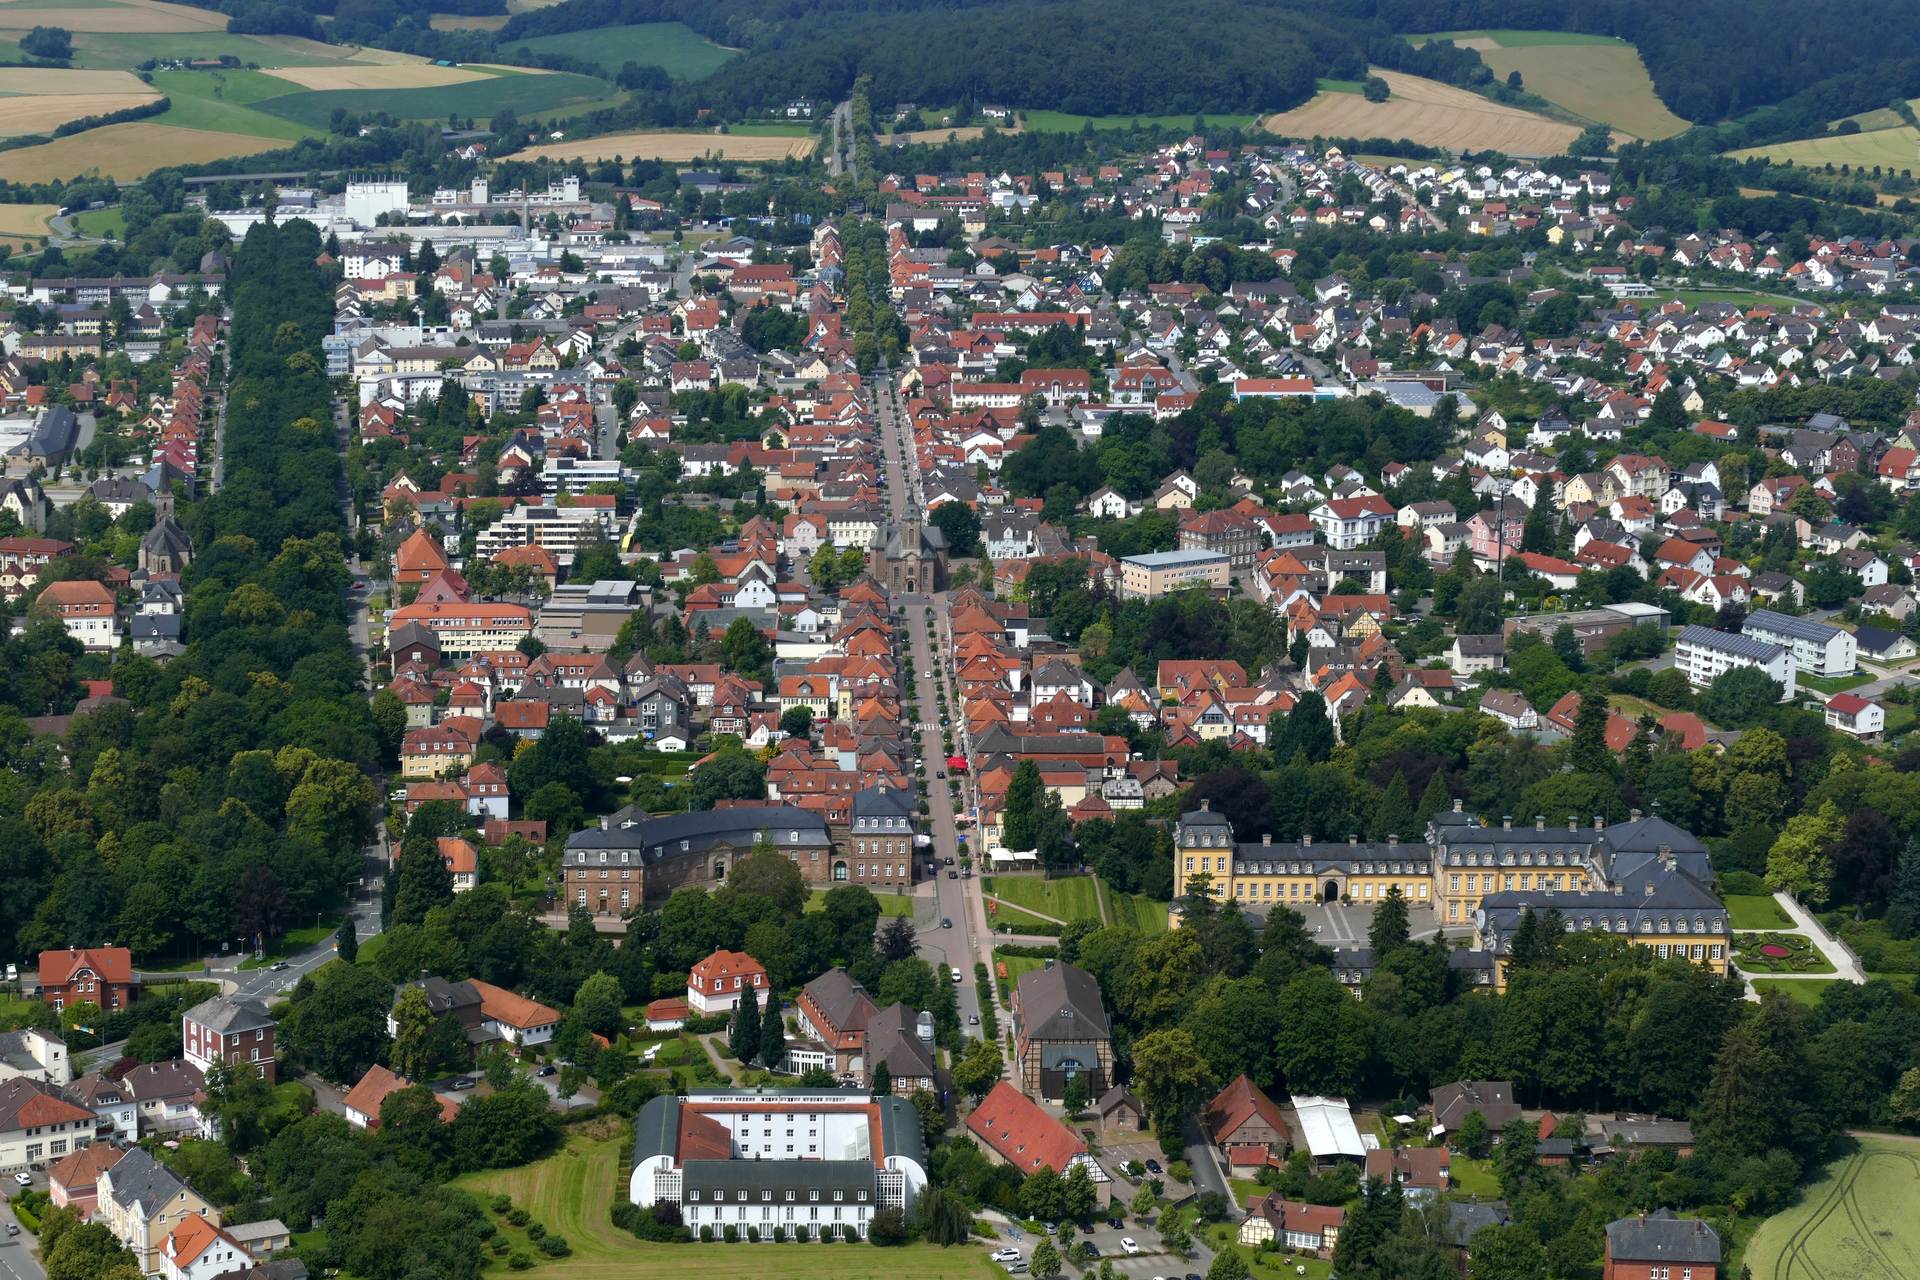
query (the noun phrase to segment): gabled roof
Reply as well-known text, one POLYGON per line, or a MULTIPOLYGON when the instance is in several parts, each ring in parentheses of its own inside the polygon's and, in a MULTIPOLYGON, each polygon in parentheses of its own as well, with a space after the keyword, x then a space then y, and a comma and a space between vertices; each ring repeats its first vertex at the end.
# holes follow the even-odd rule
POLYGON ((1107 1038, 1110 1034, 1108 1020, 1096 980, 1088 972, 1071 965, 1057 963, 1022 974, 1017 991, 1021 1035, 1029 1039, 1076 1040, 1107 1038))
POLYGON ((1044 1166, 1064 1175, 1073 1157, 1086 1151, 1085 1143, 1066 1127, 1008 1081, 1001 1080, 966 1120, 967 1128, 1006 1162, 1026 1174, 1044 1166))
POLYGON ((1279 1107, 1243 1072, 1218 1093, 1206 1107, 1205 1118, 1209 1134, 1216 1143, 1223 1142, 1251 1118, 1257 1118, 1282 1136, 1289 1132, 1279 1107))

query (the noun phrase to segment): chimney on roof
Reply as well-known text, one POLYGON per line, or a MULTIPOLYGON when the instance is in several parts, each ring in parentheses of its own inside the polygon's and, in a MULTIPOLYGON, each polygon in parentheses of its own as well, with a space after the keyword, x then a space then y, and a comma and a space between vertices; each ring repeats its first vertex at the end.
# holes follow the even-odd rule
POLYGON ((1578 818, 1574 815, 1569 815, 1568 820, 1568 831, 1575 834, 1578 830, 1578 818))
POLYGON ((1350 847, 1357 847, 1358 839, 1357 834, 1350 833, 1349 838, 1349 843, 1350 847))
POLYGON ((1536 831, 1544 832, 1545 826, 1545 820, 1543 815, 1536 815, 1535 821, 1536 831))
POLYGON ((1512 831, 1512 824, 1513 820, 1511 815, 1503 815, 1503 830, 1512 831))
POLYGON ((1598 832, 1603 831, 1605 823, 1603 815, 1595 815, 1593 819, 1593 831, 1598 832))
POLYGON ((1200 802, 1200 809, 1204 812, 1210 811, 1210 800, 1204 797, 1200 802))
POLYGON ((1452 804, 1452 812, 1458 814, 1463 812, 1463 800, 1455 798, 1452 804))
POLYGON ((1398 834, 1390 834, 1388 838, 1388 843, 1389 847, 1397 847, 1399 840, 1398 834))
POLYGON ((1637 808, 1630 808, 1630 821, 1639 821, 1642 816, 1642 811, 1637 808))
POLYGON ((1262 840, 1262 846, 1271 846, 1272 842, 1272 837, 1271 833, 1263 833, 1262 840))
POLYGON ((1312 844, 1312 837, 1310 832, 1304 832, 1300 838, 1300 843, 1303 848, 1310 848, 1312 844))

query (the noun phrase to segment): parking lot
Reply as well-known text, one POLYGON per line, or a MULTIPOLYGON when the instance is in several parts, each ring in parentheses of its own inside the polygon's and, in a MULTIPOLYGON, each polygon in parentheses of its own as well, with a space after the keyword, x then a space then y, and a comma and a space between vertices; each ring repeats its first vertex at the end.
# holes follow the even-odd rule
MULTIPOLYGON (((1152 1280, 1156 1277, 1174 1280, 1190 1275, 1203 1276, 1211 1258, 1198 1246, 1184 1259, 1164 1250, 1157 1233, 1149 1227, 1128 1218, 1123 1228, 1115 1229, 1100 1220, 1092 1231, 1076 1234, 1075 1240, 1087 1240, 1099 1249, 1101 1262, 1111 1260, 1115 1273, 1141 1280, 1152 1280), (1129 1255, 1120 1242, 1127 1237, 1133 1238, 1143 1252, 1129 1255)), ((1018 1247, 1023 1258, 1029 1260, 1040 1238, 1024 1230, 1012 1227, 1007 1238, 993 1247, 1018 1247)))

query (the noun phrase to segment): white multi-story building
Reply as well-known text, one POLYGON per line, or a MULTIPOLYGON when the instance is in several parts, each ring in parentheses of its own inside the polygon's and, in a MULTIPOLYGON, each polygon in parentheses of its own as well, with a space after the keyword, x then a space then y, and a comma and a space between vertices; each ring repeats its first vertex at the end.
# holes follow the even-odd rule
POLYGON ((1693 686, 1703 688, 1728 671, 1743 667, 1757 667, 1782 686, 1782 701, 1791 700, 1795 691, 1795 666, 1791 652, 1786 646, 1745 635, 1727 633, 1694 625, 1682 629, 1675 646, 1675 663, 1693 686))
POLYGON ((539 545, 552 552, 561 565, 570 565, 579 548, 610 536, 613 511, 602 507, 520 506, 506 513, 480 533, 476 540, 476 554, 482 559, 488 559, 509 547, 539 545))
POLYGON ((1844 676, 1853 674, 1857 665, 1857 644, 1851 633, 1838 627, 1769 610, 1755 610, 1744 622, 1741 634, 1769 643, 1787 647, 1797 672, 1818 676, 1844 676))
POLYGON ((637 1117, 628 1197, 645 1208, 664 1202, 678 1207, 685 1225, 698 1236, 704 1229, 717 1239, 731 1229, 739 1239, 782 1239, 865 1238, 872 1215, 886 1208, 907 1211, 927 1185, 925 1146, 917 1114, 908 1100, 892 1096, 875 1099, 865 1091, 713 1091, 649 1100, 637 1117))

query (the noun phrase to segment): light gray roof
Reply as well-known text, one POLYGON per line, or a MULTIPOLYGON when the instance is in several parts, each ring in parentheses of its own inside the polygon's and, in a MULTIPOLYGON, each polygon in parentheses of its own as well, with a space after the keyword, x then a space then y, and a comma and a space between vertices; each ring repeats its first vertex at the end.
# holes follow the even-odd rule
POLYGON ((918 1037, 915 1011, 905 1004, 898 1002, 876 1012, 868 1021, 866 1060, 869 1073, 884 1063, 894 1080, 929 1078, 933 1075, 932 1045, 918 1037))
POLYGON ((853 979, 845 968, 837 966, 826 971, 804 986, 802 994, 838 1033, 865 1028, 876 1007, 863 987, 853 979))
POLYGON ((1109 1037, 1109 1024, 1096 980, 1086 971, 1067 964, 1056 963, 1023 974, 1017 982, 1021 1029, 1027 1038, 1042 1040, 1072 1040, 1103 1039, 1109 1037))

